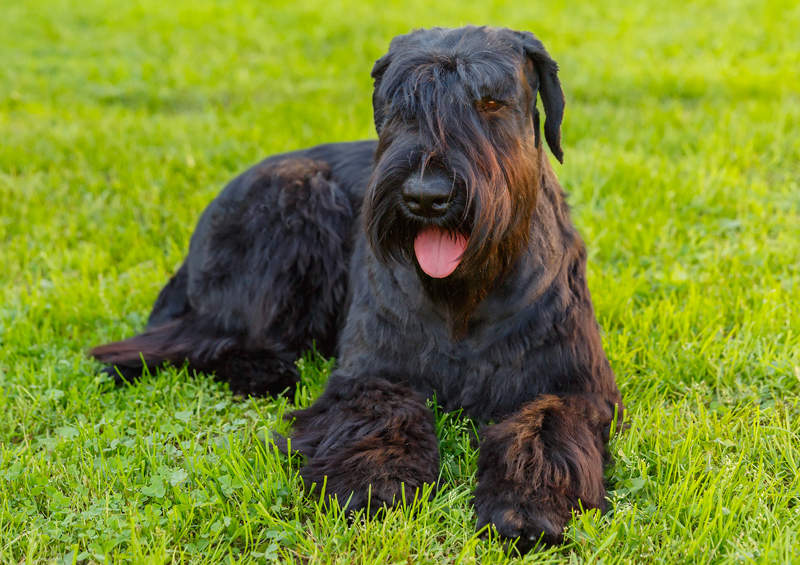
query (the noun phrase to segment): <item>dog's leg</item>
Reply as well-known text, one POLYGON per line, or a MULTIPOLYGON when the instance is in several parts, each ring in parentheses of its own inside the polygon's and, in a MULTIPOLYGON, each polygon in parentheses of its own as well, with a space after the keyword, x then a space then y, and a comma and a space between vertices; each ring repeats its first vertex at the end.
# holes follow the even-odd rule
POLYGON ((474 499, 478 521, 478 529, 492 523, 501 535, 507 538, 518 538, 517 549, 524 553, 540 540, 546 544, 560 543, 572 510, 598 508, 602 511, 606 508, 603 468, 607 458, 605 447, 614 413, 614 402, 589 395, 542 395, 506 419, 487 428, 483 433, 478 464, 478 484, 474 499))
POLYGON ((324 481, 327 496, 335 498, 350 511, 369 508, 371 515, 384 506, 391 507, 405 500, 410 501, 419 495, 424 484, 435 484, 438 476, 439 454, 432 412, 426 407, 424 399, 408 387, 381 379, 357 380, 334 376, 329 381, 326 391, 312 406, 289 415, 295 419, 290 448, 306 456, 306 463, 300 472, 307 487, 315 482, 320 488, 324 481))

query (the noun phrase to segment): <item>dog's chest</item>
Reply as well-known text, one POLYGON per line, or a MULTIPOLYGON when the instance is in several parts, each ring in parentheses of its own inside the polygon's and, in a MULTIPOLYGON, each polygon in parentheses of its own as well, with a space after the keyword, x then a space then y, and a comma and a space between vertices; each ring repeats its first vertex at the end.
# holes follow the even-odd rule
POLYGON ((445 317, 420 290, 413 271, 396 270, 389 272, 378 269, 354 285, 350 309, 339 345, 339 369, 355 376, 386 378, 398 382, 405 382, 428 397, 435 397, 437 402, 447 410, 463 409, 467 414, 480 419, 490 418, 498 412, 511 409, 532 395, 531 382, 525 378, 525 358, 529 355, 530 343, 519 330, 519 321, 515 316, 485 317, 470 325, 466 335, 459 339, 453 337, 445 317))

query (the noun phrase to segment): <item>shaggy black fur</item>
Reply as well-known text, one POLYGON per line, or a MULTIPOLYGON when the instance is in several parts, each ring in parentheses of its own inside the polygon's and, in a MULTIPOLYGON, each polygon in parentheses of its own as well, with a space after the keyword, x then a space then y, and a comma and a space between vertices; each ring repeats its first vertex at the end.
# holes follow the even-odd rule
POLYGON ((327 491, 354 509, 395 504, 438 476, 438 447, 427 399, 435 397, 445 410, 457 409, 489 425, 482 434, 475 502, 479 526, 490 524, 525 550, 538 541, 558 542, 574 508, 605 508, 603 477, 606 441, 614 414, 622 410, 621 399, 603 349, 586 282, 584 245, 571 223, 565 199, 541 144, 537 94, 545 112, 544 139, 561 161, 560 131, 564 102, 556 64, 533 34, 486 27, 420 30, 394 39, 387 54, 375 63, 373 105, 378 141, 333 144, 271 157, 232 181, 205 211, 192 238, 188 258, 157 299, 146 330, 139 336, 95 348, 91 354, 130 377, 141 374, 142 364, 185 363, 227 380, 236 393, 277 394, 297 381, 293 361, 316 340, 321 352, 339 357, 325 392, 310 408, 296 412, 291 445, 308 459, 301 473, 308 483, 327 481, 327 491), (467 244, 457 268, 446 278, 431 278, 421 269, 413 242, 418 233, 433 226, 466 236, 467 244))

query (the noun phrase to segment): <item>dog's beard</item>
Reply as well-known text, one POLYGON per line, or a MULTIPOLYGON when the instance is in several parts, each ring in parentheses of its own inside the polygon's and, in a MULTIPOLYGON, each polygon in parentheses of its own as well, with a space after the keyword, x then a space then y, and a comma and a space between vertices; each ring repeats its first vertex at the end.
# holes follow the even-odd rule
POLYGON ((410 266, 416 271, 423 289, 445 318, 455 340, 466 335, 470 317, 475 308, 510 271, 528 244, 538 185, 538 169, 533 141, 523 142, 514 137, 489 139, 480 128, 470 127, 466 143, 450 138, 448 148, 435 152, 436 164, 453 179, 456 205, 442 218, 424 219, 410 214, 403 203, 400 188, 409 175, 418 174, 424 157, 428 154, 414 137, 381 136, 363 210, 367 237, 376 258, 390 268, 393 261, 410 266))
MULTIPOLYGON (((387 145, 377 164, 367 192, 364 211, 365 227, 373 250, 378 258, 386 263, 393 260, 413 265, 419 269, 421 276, 436 278, 450 277, 463 261, 468 247, 471 225, 466 187, 460 177, 452 171, 447 172, 453 179, 453 191, 449 209, 443 216, 434 218, 419 217, 410 212, 403 202, 401 188, 409 176, 419 174, 420 162, 425 160, 429 167, 431 162, 424 157, 425 153, 415 143, 396 143, 387 145)), ((448 170, 440 162, 440 169, 448 170)))
POLYGON ((480 214, 476 206, 480 202, 474 196, 470 199, 465 188, 461 192, 459 209, 446 217, 432 221, 413 217, 404 210, 397 186, 401 186, 403 178, 383 179, 372 186, 372 197, 368 198, 364 212, 368 240, 376 258, 390 268, 394 262, 410 266, 415 270, 428 297, 440 307, 455 340, 465 335, 470 314, 475 307, 488 293, 507 269, 527 240, 526 235, 509 229, 501 230, 475 222, 480 214), (471 200, 472 206, 466 204, 471 200))
POLYGON ((385 197, 374 200, 372 208, 365 211, 366 225, 371 245, 377 257, 386 264, 395 261, 414 266, 422 277, 434 279, 455 279, 463 269, 459 269, 467 260, 471 229, 470 217, 464 212, 463 198, 456 198, 460 202, 444 217, 433 220, 416 217, 407 212, 399 201, 396 191, 392 191, 385 197))
POLYGON ((476 130, 469 144, 451 141, 448 151, 435 152, 434 162, 426 160, 430 154, 413 138, 381 136, 376 154, 376 161, 363 209, 366 232, 372 249, 378 259, 389 267, 394 261, 414 267, 429 297, 453 312, 454 327, 463 323, 471 310, 508 271, 527 242, 532 212, 535 205, 535 162, 526 158, 530 148, 509 142, 496 147, 476 130), (412 215, 404 205, 400 189, 410 174, 418 174, 423 163, 443 169, 453 180, 454 203, 443 218, 425 219, 412 215))

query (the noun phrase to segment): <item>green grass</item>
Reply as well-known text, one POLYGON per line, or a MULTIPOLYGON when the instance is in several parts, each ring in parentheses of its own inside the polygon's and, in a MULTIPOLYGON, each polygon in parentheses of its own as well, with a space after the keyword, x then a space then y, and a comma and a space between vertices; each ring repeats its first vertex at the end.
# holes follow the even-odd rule
POLYGON ((800 554, 800 33, 800 8, 795 1, 701 1, 671 12, 664 2, 481 3, 381 2, 379 9, 359 2, 208 2, 52 2, 4 2, 0 38, 0 412, 0 562, 219 561, 503 563, 510 558, 500 542, 476 538, 470 500, 477 456, 470 444, 470 424, 452 415, 439 415, 443 487, 431 502, 399 508, 383 520, 347 524, 340 512, 322 513, 318 493, 302 498, 297 464, 262 443, 273 429, 286 430, 280 415, 320 393, 327 364, 311 357, 302 362, 304 386, 293 399, 238 399, 206 375, 193 379, 173 368, 118 390, 97 376, 84 351, 92 344, 129 335, 141 326, 160 286, 183 258, 197 215, 228 179, 267 154, 322 142, 372 137, 369 69, 393 35, 421 26, 490 23, 537 32, 561 65, 568 106, 564 125, 565 165, 556 167, 590 251, 590 283, 607 350, 627 405, 630 429, 612 439, 611 512, 578 516, 568 529, 566 545, 525 557, 530 562, 790 562, 800 554))

